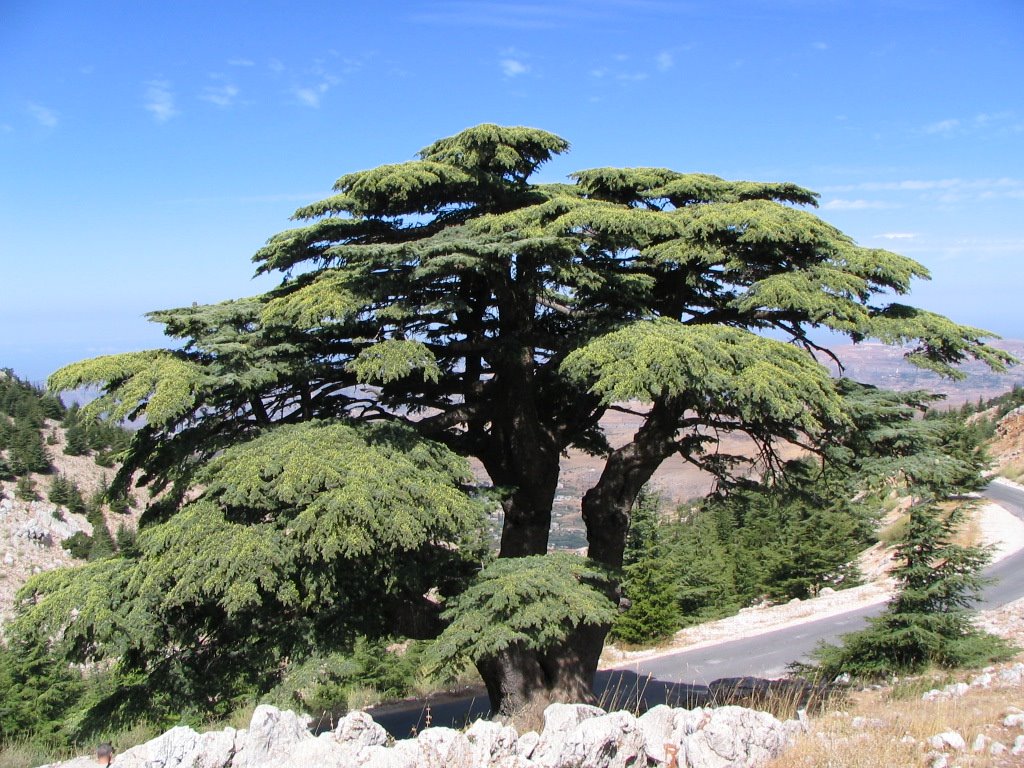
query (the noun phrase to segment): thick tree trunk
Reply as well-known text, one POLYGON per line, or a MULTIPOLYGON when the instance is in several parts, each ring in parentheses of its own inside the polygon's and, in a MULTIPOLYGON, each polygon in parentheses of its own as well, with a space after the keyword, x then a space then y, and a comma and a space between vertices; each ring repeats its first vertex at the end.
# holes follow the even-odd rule
MULTIPOLYGON (((591 649, 580 647, 572 636, 565 644, 553 647, 542 653, 515 646, 493 657, 481 661, 476 665, 488 691, 493 716, 521 730, 542 730, 544 709, 553 702, 598 704, 594 692, 594 676, 596 672, 596 659, 590 663, 591 649)), ((605 630, 597 641, 602 644, 605 630)))
MULTIPOLYGON (((542 653, 515 647, 476 665, 487 688, 493 714, 519 727, 540 728, 543 710, 552 702, 573 702, 596 703, 593 691, 594 678, 609 626, 579 626, 563 643, 542 653)), ((621 567, 632 505, 641 489, 657 468, 675 449, 676 427, 681 408, 660 402, 654 406, 647 420, 630 443, 612 453, 598 482, 583 498, 583 515, 587 530, 590 557, 614 569, 621 567)), ((529 492, 512 496, 506 510, 501 556, 540 554, 546 551, 547 531, 550 524, 550 506, 557 484, 557 471, 552 475, 541 471, 542 464, 534 467, 534 483, 523 477, 521 488, 530 488, 529 492), (547 515, 538 514, 538 507, 547 504, 547 515)), ((618 591, 614 586, 608 598, 618 600, 618 591)))

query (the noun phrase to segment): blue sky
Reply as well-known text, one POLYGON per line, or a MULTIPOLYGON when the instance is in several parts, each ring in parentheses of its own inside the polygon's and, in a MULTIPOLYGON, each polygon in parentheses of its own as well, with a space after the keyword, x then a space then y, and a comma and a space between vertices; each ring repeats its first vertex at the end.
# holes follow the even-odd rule
POLYGON ((821 215, 866 245, 889 248, 919 259, 934 277, 917 285, 910 301, 1011 338, 1024 338, 1024 4, 1019 0, 751 0, 683 2, 631 0, 372 2, 147 2, 2 0, 0 18, 0 364, 34 380, 80 357, 163 345, 160 329, 143 318, 145 311, 254 294, 271 286, 274 279, 252 280, 251 254, 301 205, 327 195, 334 180, 344 173, 407 159, 433 140, 480 122, 533 125, 567 137, 574 149, 542 172, 547 181, 587 167, 651 165, 745 179, 793 181, 821 192, 821 215))

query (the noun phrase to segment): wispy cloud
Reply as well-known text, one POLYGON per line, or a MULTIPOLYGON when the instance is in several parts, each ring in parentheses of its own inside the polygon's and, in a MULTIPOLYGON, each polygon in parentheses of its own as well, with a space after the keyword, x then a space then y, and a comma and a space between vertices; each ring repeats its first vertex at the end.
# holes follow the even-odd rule
POLYGON ((950 135, 956 132, 959 128, 961 124, 959 119, 951 118, 935 122, 924 126, 924 132, 930 134, 950 135))
POLYGON ((1013 193, 1024 192, 1024 180, 1010 177, 966 179, 958 178, 934 179, 908 179, 892 181, 869 181, 846 185, 834 185, 823 188, 823 192, 880 191, 915 192, 956 191, 988 195, 1002 195, 1017 196, 1013 193))
POLYGON ((58 113, 51 109, 35 102, 27 104, 27 110, 40 126, 51 129, 56 127, 59 122, 59 117, 58 113))
POLYGON ((503 74, 507 78, 513 78, 530 72, 530 67, 518 59, 514 58, 503 58, 499 61, 499 65, 503 74))
POLYGON ((981 112, 969 117, 951 117, 926 124, 920 130, 926 134, 946 137, 961 136, 966 136, 974 134, 994 134, 1019 133, 1024 131, 1024 121, 1020 120, 1013 112, 1004 110, 995 112, 981 112))
POLYGON ((812 48, 816 50, 823 51, 829 48, 828 44, 822 41, 817 41, 812 44, 812 48))
POLYGON ((885 233, 874 236, 879 239, 894 240, 910 240, 915 239, 919 236, 915 233, 893 232, 885 233))
POLYGON ((165 80, 152 80, 147 83, 144 106, 146 110, 150 112, 158 123, 164 123, 178 115, 180 111, 176 108, 174 95, 171 89, 171 84, 165 80))
POLYGON ((315 86, 309 87, 297 87, 293 88, 292 93, 299 103, 310 108, 319 108, 322 97, 329 90, 329 86, 323 82, 315 86))
POLYGON ((221 108, 227 108, 234 105, 239 93, 238 87, 228 81, 217 85, 210 85, 205 87, 200 96, 201 99, 221 108))
POLYGON ((822 207, 836 209, 851 209, 874 207, 898 207, 912 200, 933 204, 946 205, 970 201, 984 201, 1004 199, 1024 199, 1024 180, 1010 177, 969 179, 954 178, 938 179, 908 179, 889 181, 867 181, 854 184, 826 186, 822 189, 822 193, 845 195, 849 193, 867 193, 867 197, 881 197, 885 200, 870 200, 860 196, 853 199, 841 197, 827 203, 822 207))
POLYGON ((655 60, 657 69, 660 71, 664 72, 672 69, 675 63, 674 57, 672 53, 668 51, 662 51, 657 55, 655 60))
POLYGON ((249 59, 245 58, 233 58, 228 60, 228 65, 234 67, 246 67, 246 68, 255 66, 255 62, 249 59))
POLYGON ((835 199, 825 202, 822 206, 823 209, 832 210, 857 210, 880 209, 893 207, 891 203, 877 200, 859 199, 835 199))
POLYGON ((505 2, 501 0, 448 0, 427 5, 428 10, 413 13, 409 18, 412 22, 453 26, 468 26, 515 30, 533 30, 576 27, 582 22, 612 21, 641 14, 674 15, 691 9, 689 4, 665 0, 564 0, 558 3, 544 2, 505 2))

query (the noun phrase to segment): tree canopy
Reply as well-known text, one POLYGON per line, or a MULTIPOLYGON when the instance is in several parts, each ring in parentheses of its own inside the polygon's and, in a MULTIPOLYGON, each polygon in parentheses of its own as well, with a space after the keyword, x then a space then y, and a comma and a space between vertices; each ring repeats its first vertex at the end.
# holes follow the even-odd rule
MULTIPOLYGON (((507 601, 537 601, 536 614, 558 617, 558 629, 542 644, 527 630, 537 622, 506 604, 492 620, 474 624, 488 638, 452 640, 478 663, 497 711, 507 714, 544 700, 586 696, 615 602, 614 579, 592 581, 594 570, 620 567, 634 499, 659 464, 674 454, 728 482, 734 471, 749 472, 748 459, 717 450, 723 434, 747 435, 762 470, 782 470, 776 449, 781 440, 814 449, 851 423, 840 392, 816 357, 829 354, 813 336, 816 329, 907 346, 912 362, 953 377, 958 363, 976 358, 999 370, 1011 358, 983 343, 986 333, 895 301, 928 271, 904 255, 863 247, 809 211, 818 195, 791 183, 761 183, 655 168, 598 168, 574 173, 567 183, 534 183, 537 168, 570 146, 561 137, 533 128, 480 125, 426 146, 414 160, 343 175, 331 196, 296 211, 297 226, 273 236, 253 257, 259 273, 280 272, 282 283, 262 296, 150 313, 173 341, 172 348, 97 358, 61 369, 49 381, 55 390, 98 384, 105 393, 84 414, 145 420, 126 453, 120 484, 138 470, 165 498, 145 514, 138 576, 101 561, 124 594, 103 621, 123 627, 143 610, 164 611, 161 633, 123 656, 153 664, 157 645, 195 652, 238 646, 240 625, 185 650, 175 622, 198 621, 214 634, 213 616, 244 612, 259 632, 310 610, 313 598, 335 607, 399 568, 409 595, 448 574, 451 594, 465 588, 466 570, 428 568, 409 576, 407 553, 468 562, 474 519, 462 456, 480 460, 503 510, 499 557, 519 560, 482 570, 482 581, 455 604, 476 611, 496 611, 493 590, 519 583, 507 601), (605 469, 581 500, 592 565, 571 569, 546 555, 561 454, 573 447, 606 457, 605 469), (628 408, 643 423, 626 445, 609 446, 599 420, 611 408, 628 408), (576 583, 576 597, 546 585, 576 583)), ((90 622, 72 586, 49 574, 29 591, 59 595, 73 640, 90 622)), ((312 624, 345 623, 340 609, 322 611, 312 624)), ((472 622, 447 614, 456 635, 472 622)))

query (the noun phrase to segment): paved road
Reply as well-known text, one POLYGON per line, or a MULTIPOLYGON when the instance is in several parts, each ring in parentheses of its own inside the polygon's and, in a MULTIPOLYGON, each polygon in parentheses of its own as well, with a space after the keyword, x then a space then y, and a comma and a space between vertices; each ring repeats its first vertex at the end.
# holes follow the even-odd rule
MULTIPOLYGON (((862 628, 867 617, 879 614, 884 608, 884 603, 792 627, 699 649, 641 661, 625 669, 600 672, 594 684, 603 703, 626 708, 640 697, 650 704, 684 705, 689 701, 698 701, 710 681, 725 677, 752 676, 769 678, 782 676, 791 662, 803 659, 822 641, 834 642, 840 635, 862 628)), ((1024 550, 989 568, 986 573, 994 581, 985 589, 980 607, 991 608, 1024 596, 1024 554, 1024 550)), ((471 700, 466 698, 430 706, 433 725, 463 725, 487 713, 486 695, 471 700)), ((425 711, 422 704, 386 712, 371 712, 376 720, 397 737, 405 737, 413 726, 423 728, 425 711)), ((1024 520, 1024 490, 993 482, 984 491, 984 495, 1024 520)))

